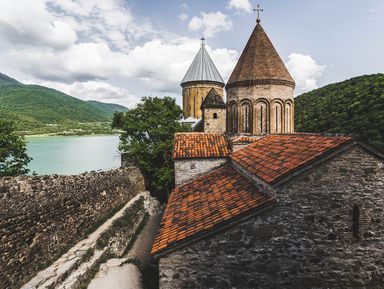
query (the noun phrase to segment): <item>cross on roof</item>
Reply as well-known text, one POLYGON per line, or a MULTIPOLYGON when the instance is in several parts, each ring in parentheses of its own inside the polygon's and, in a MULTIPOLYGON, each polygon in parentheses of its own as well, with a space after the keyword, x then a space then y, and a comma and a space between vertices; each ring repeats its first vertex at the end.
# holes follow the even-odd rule
POLYGON ((203 45, 205 44, 205 40, 206 40, 204 37, 204 36, 199 40, 201 40, 203 45))
POLYGON ((257 12, 257 20, 256 20, 258 24, 260 21, 260 12, 263 12, 263 9, 261 9, 259 4, 258 3, 257 8, 254 8, 253 11, 257 12))

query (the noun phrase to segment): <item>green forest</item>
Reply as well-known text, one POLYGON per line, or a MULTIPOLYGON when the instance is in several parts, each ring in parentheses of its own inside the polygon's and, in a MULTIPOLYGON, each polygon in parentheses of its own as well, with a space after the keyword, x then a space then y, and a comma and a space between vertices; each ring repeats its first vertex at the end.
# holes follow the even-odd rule
POLYGON ((64 134, 112 133, 111 123, 114 111, 122 112, 128 110, 124 107, 116 104, 110 104, 93 101, 84 101, 73 97, 53 89, 36 85, 25 85, 3 74, 0 74, 0 117, 4 119, 12 120, 16 123, 18 131, 27 134, 57 133, 64 134))
POLYGON ((384 74, 375 74, 357 77, 338 83, 332 84, 310 92, 301 95, 295 98, 295 130, 299 132, 318 132, 341 133, 354 134, 362 140, 381 150, 384 150, 384 74))

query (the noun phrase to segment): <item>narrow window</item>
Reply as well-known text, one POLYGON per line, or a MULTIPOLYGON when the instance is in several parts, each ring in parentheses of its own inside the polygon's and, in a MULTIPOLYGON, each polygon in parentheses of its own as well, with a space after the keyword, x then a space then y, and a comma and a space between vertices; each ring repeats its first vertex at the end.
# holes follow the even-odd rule
POLYGON ((286 105, 285 120, 285 132, 291 132, 291 106, 288 102, 286 105))
POLYGON ((213 113, 213 119, 217 119, 218 118, 217 113, 213 113))
POLYGON ((256 105, 257 123, 257 133, 263 134, 267 133, 267 107, 266 103, 262 102, 260 102, 256 105))
POLYGON ((237 116, 237 104, 235 103, 233 103, 230 108, 230 132, 233 133, 237 133, 237 125, 238 121, 237 116))
POLYGON ((275 106, 275 132, 278 133, 282 133, 282 105, 280 103, 276 103, 275 106))
POLYGON ((353 207, 352 218, 352 225, 353 237, 355 238, 359 238, 359 227, 360 211, 359 207, 356 203, 353 207))
POLYGON ((242 131, 245 132, 251 132, 251 105, 248 103, 244 103, 242 106, 242 131))

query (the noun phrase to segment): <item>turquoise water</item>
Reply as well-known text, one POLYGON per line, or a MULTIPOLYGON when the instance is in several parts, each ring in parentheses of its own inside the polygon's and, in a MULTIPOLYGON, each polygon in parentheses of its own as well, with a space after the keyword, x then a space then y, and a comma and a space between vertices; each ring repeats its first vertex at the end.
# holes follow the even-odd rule
POLYGON ((49 174, 62 174, 66 175, 77 174, 94 170, 106 170, 120 167, 120 155, 118 150, 119 136, 114 136, 51 136, 47 137, 26 137, 28 155, 33 158, 29 165, 30 173, 35 172, 40 175, 49 174))

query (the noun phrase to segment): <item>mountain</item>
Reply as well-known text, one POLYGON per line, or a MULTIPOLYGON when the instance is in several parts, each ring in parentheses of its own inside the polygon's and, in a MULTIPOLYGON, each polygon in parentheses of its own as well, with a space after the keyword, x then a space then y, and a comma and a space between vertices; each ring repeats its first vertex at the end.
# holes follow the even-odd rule
POLYGON ((14 79, 4 74, 0 73, 0 85, 6 85, 17 84, 17 85, 21 84, 21 83, 14 79))
POLYGON ((375 74, 357 77, 338 83, 332 84, 298 96, 295 100, 295 130, 303 132, 320 132, 343 133, 356 134, 363 140, 369 143, 380 150, 384 150, 384 74, 375 74))
POLYGON ((4 117, 15 120, 19 129, 23 131, 47 126, 52 126, 66 124, 70 128, 69 124, 106 122, 110 122, 112 118, 114 111, 125 111, 128 109, 120 105, 104 103, 93 101, 84 101, 50 88, 36 85, 25 85, 3 74, 0 74, 0 117, 4 117))
POLYGON ((123 112, 127 111, 127 108, 121 105, 110 103, 105 103, 91 100, 86 102, 88 102, 88 104, 97 109, 103 111, 104 114, 111 118, 113 117, 114 112, 123 112))

